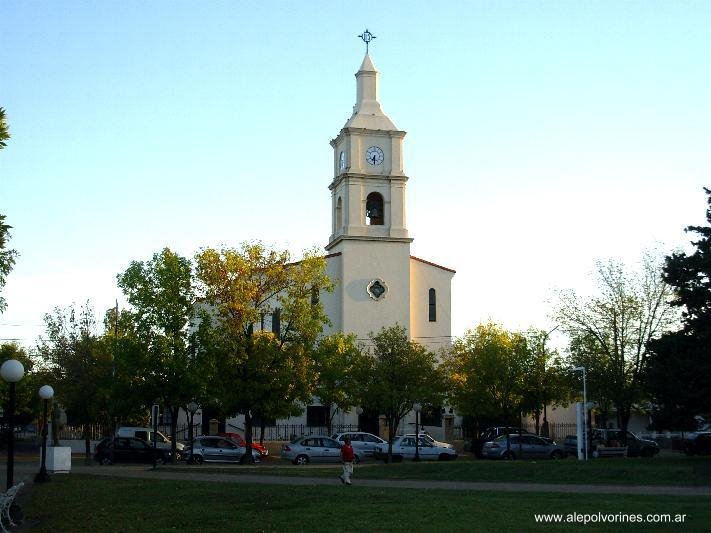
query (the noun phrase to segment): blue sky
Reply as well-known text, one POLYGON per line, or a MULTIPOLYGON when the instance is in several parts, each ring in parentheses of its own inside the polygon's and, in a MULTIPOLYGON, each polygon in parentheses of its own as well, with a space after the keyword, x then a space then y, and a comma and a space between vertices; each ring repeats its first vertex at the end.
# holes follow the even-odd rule
POLYGON ((42 315, 56 306, 91 300, 100 314, 120 296, 114 278, 131 260, 146 259, 166 245, 188 256, 201 247, 258 239, 295 252, 326 244, 330 230, 331 139, 337 135, 355 103, 355 73, 362 59, 364 45, 357 37, 367 26, 376 36, 370 54, 381 73, 380 98, 386 113, 406 132, 405 169, 408 176, 408 223, 415 255, 454 268, 453 334, 490 318, 512 328, 549 327, 554 288, 588 289, 595 259, 614 256, 632 264, 651 246, 666 252, 689 241, 682 228, 704 222, 705 186, 711 186, 711 38, 711 2, 368 2, 77 2, 30 2, 7 0, 0 3, 0 105, 6 109, 13 137, 0 155, 0 210, 14 227, 11 244, 21 254, 3 292, 10 306, 0 318, 0 339, 17 338, 30 345, 42 330, 42 315))

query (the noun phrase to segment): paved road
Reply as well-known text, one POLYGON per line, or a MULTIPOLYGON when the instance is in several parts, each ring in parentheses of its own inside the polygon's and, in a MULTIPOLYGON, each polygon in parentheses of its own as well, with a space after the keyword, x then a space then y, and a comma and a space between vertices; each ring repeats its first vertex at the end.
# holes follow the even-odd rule
MULTIPOLYGON (((658 495, 683 496, 711 496, 711 487, 638 485, 598 485, 478 482, 412 480, 357 479, 357 475, 354 480, 356 485, 363 486, 396 489, 419 489, 464 491, 476 491, 574 493, 658 495)), ((72 467, 72 473, 111 477, 231 483, 302 486, 323 485, 341 485, 335 468, 333 477, 313 477, 265 475, 244 473, 249 467, 240 466, 210 467, 210 471, 201 471, 200 467, 182 466, 160 466, 154 471, 149 467, 142 465, 122 465, 110 466, 88 465, 75 461, 72 467)), ((22 481, 31 482, 38 469, 34 462, 23 461, 17 463, 15 469, 15 482, 22 481)), ((0 473, 3 486, 5 478, 5 465, 1 464, 0 473)), ((252 467, 256 473, 265 466, 252 467)))

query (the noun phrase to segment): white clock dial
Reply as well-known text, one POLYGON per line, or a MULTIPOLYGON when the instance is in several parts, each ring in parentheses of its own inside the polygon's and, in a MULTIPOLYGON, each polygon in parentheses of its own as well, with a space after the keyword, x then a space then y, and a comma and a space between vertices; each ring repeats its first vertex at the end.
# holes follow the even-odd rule
POLYGON ((384 160, 384 154, 381 148, 377 146, 372 146, 367 149, 366 154, 366 159, 368 163, 374 166, 382 164, 384 160))

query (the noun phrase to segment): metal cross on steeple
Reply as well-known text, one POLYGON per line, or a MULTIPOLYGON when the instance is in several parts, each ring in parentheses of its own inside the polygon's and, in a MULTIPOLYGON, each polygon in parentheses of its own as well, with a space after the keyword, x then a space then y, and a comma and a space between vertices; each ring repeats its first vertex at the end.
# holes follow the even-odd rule
POLYGON ((366 46, 366 54, 368 54, 369 47, 369 43, 374 39, 377 37, 372 34, 372 32, 371 34, 367 28, 366 29, 362 34, 358 36, 360 38, 365 42, 366 46))

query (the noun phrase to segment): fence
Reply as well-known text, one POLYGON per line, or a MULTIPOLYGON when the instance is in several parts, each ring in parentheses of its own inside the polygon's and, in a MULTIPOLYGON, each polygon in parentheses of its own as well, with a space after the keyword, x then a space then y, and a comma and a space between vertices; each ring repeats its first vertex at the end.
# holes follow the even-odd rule
MULTIPOLYGON (((548 437, 553 439, 562 441, 566 435, 576 434, 576 423, 548 423, 548 437)), ((455 426, 453 429, 453 440, 470 440, 476 436, 473 428, 465 426, 455 426)), ((520 428, 531 433, 536 433, 535 423, 527 423, 529 422, 520 425, 520 428)), ((539 428, 538 435, 545 436, 541 424, 539 428)))

